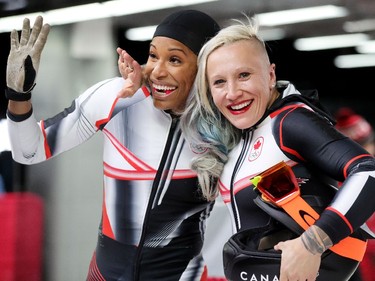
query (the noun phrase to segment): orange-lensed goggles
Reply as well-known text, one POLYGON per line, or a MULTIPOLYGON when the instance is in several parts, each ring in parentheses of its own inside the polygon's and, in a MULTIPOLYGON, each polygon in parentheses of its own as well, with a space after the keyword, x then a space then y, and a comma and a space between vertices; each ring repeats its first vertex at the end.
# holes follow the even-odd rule
MULTIPOLYGON (((300 189, 296 178, 290 166, 288 166, 283 160, 275 165, 264 171, 250 180, 254 186, 262 195, 262 199, 269 202, 278 207, 282 208, 287 213, 305 230, 309 227, 314 224, 319 217, 319 215, 300 195, 300 189)), ((367 242, 359 239, 348 236, 330 248, 330 250, 342 256, 353 259, 358 261, 362 260, 366 250, 367 242)))
POLYGON ((277 206, 280 207, 300 195, 300 189, 294 174, 290 167, 283 161, 282 161, 249 180, 253 183, 254 187, 260 191, 263 197, 263 198, 277 206))

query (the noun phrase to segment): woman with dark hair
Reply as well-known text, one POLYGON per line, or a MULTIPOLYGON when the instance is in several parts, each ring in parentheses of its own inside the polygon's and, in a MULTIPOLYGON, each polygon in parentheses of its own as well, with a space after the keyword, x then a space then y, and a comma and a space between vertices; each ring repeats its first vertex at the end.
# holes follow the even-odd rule
POLYGON ((208 14, 193 10, 181 10, 168 16, 157 27, 150 45, 148 59, 142 71, 141 66, 128 55, 118 62, 126 64, 128 78, 125 82, 121 77, 112 78, 95 84, 74 100, 70 106, 55 116, 38 122, 35 118, 31 101, 31 92, 34 88, 41 52, 47 39, 49 28, 47 24, 43 25, 43 19, 38 17, 31 32, 29 20, 25 18, 20 40, 15 29, 11 35, 11 51, 8 59, 7 74, 8 122, 14 160, 24 164, 36 164, 52 158, 83 143, 100 131, 104 137, 103 168, 103 195, 102 214, 96 248, 94 252, 87 277, 88 281, 101 280, 137 280, 147 281, 206 280, 207 273, 202 254, 202 249, 206 220, 214 204, 201 195, 196 175, 190 168, 190 162, 193 155, 181 133, 179 118, 188 97, 194 92, 193 84, 197 70, 197 55, 203 44, 219 30, 218 24, 208 14), (145 74, 145 86, 140 85, 145 74), (120 99, 119 92, 126 97, 120 99))

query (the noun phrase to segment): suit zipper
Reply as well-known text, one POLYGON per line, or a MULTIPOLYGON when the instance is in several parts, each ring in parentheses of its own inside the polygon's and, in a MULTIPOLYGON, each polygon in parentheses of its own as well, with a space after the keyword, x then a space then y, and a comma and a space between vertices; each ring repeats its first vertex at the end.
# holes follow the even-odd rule
POLYGON ((244 162, 246 153, 248 149, 249 144, 252 138, 254 129, 252 127, 251 129, 243 133, 243 142, 244 142, 242 147, 241 152, 237 160, 233 170, 230 185, 230 189, 231 205, 234 218, 235 222, 236 230, 237 232, 241 228, 238 210, 234 194, 234 182, 238 172, 243 162, 244 162))
POLYGON ((174 151, 174 149, 170 149, 172 142, 174 138, 176 129, 179 122, 179 118, 172 118, 171 126, 168 135, 167 141, 164 150, 163 155, 156 174, 152 187, 146 211, 142 229, 142 233, 136 255, 136 261, 134 265, 134 280, 137 281, 139 280, 139 266, 141 259, 141 255, 145 240, 149 218, 150 213, 153 206, 156 194, 160 183, 162 179, 163 172, 165 171, 166 164, 170 153, 174 151))

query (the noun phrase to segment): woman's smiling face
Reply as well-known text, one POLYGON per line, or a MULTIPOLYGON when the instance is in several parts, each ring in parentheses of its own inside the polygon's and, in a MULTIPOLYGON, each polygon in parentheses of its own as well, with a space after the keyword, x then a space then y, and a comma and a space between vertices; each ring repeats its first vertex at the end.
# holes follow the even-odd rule
POLYGON ((272 95, 272 90, 276 82, 275 69, 275 65, 270 63, 266 52, 264 48, 258 41, 248 40, 241 40, 234 43, 227 44, 220 47, 215 50, 208 56, 207 63, 207 78, 214 103, 225 117, 236 127, 240 129, 248 128, 257 123, 264 114, 270 103, 272 95))
POLYGON ((186 101, 193 84, 197 71, 197 57, 188 47, 176 40, 166 37, 154 37, 150 45, 149 56, 144 71, 151 89, 155 108, 163 110, 170 110, 176 113, 181 112, 185 107, 186 101))

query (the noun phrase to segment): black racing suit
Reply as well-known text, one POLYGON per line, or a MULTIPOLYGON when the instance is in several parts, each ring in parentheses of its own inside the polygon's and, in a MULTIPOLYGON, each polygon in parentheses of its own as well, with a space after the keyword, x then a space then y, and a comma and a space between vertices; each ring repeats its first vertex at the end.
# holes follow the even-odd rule
MULTIPOLYGON (((362 147, 337 131, 334 127, 329 115, 325 113, 313 91, 306 96, 297 91, 292 84, 286 84, 279 88, 281 95, 256 125, 244 131, 242 140, 231 152, 219 182, 221 195, 231 214, 235 233, 247 229, 267 226, 271 220, 271 216, 256 204, 257 193, 250 179, 283 160, 291 166, 299 184, 302 196, 309 196, 318 200, 319 206, 323 211, 315 224, 325 231, 334 244, 358 230, 373 213, 375 208, 374 200, 375 194, 375 159, 362 147), (337 191, 338 182, 344 182, 337 191)), ((368 237, 366 232, 361 238, 366 239, 371 237, 371 231, 368 237)))

